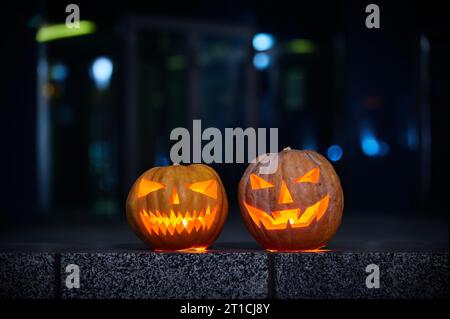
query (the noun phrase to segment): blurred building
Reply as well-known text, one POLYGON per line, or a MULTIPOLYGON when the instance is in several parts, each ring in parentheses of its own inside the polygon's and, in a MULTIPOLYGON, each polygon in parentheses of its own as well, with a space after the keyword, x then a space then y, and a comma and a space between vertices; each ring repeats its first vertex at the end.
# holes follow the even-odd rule
MULTIPOLYGON (((402 4, 380 1, 382 24, 379 30, 365 28, 365 3, 361 1, 329 3, 328 8, 305 2, 285 5, 262 1, 251 4, 221 2, 213 4, 202 2, 178 5, 155 2, 140 4, 132 2, 108 6, 80 1, 81 15, 87 34, 67 38, 56 30, 53 38, 39 38, 36 34, 65 21, 64 5, 40 1, 22 10, 15 6, 3 22, 15 30, 5 36, 2 58, 5 69, 1 85, 8 90, 1 103, 6 106, 2 122, 4 189, 5 199, 1 219, 22 221, 71 217, 89 220, 107 216, 115 221, 123 218, 124 202, 131 183, 141 173, 152 166, 170 164, 170 130, 180 126, 189 128, 193 119, 201 119, 204 127, 279 127, 279 146, 317 150, 332 161, 341 177, 346 197, 346 211, 352 214, 383 211, 392 214, 439 215, 448 210, 448 62, 448 19, 436 19, 439 10, 432 5, 410 2, 402 4)), ((232 208, 231 219, 237 219, 236 187, 245 165, 216 164, 216 168, 224 180, 232 208)))

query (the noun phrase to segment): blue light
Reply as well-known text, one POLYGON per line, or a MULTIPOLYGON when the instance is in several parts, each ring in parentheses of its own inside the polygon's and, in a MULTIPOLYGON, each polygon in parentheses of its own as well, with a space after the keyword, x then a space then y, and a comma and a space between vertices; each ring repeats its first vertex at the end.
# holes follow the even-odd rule
POLYGON ((96 84, 99 89, 104 89, 108 87, 110 82, 111 77, 113 72, 113 65, 112 60, 106 57, 99 57, 94 61, 92 65, 91 72, 93 78, 96 84))
POLYGON ((270 63, 270 56, 266 53, 258 53, 254 55, 253 61, 254 67, 259 70, 263 70, 269 67, 270 63))
POLYGON ((303 150, 307 150, 316 151, 317 149, 316 145, 312 144, 306 144, 300 148, 303 150))
POLYGON ((317 151, 317 145, 316 141, 312 138, 305 138, 303 142, 300 147, 300 149, 305 150, 310 150, 317 151))
POLYGON ((68 74, 68 70, 67 66, 61 63, 58 63, 53 66, 51 70, 51 76, 52 80, 61 82, 65 80, 66 79, 68 74))
POLYGON ((418 144, 418 140, 417 131, 415 127, 411 125, 411 126, 408 127, 407 134, 407 144, 410 149, 414 151, 417 150, 418 144))
POLYGON ((380 148, 379 142, 372 136, 368 135, 363 137, 361 142, 361 146, 364 153, 368 156, 375 156, 379 154, 380 148))
POLYGON ((341 159, 343 155, 343 151, 341 147, 338 145, 333 145, 328 148, 327 153, 328 158, 332 161, 337 161, 341 159))
POLYGON ((273 36, 269 34, 263 33, 259 33, 254 36, 252 42, 253 46, 256 51, 263 51, 270 50, 273 46, 275 41, 273 36))
POLYGON ((382 156, 386 156, 389 152, 389 146, 386 142, 382 141, 380 141, 379 144, 379 151, 377 155, 382 156))
POLYGON ((170 162, 168 158, 164 155, 157 155, 154 161, 154 166, 169 166, 170 164, 170 162))

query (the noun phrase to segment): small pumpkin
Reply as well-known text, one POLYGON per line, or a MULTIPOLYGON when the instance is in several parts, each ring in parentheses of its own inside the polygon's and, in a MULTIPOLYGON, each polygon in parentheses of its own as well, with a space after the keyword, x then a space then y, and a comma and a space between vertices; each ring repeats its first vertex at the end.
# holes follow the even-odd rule
POLYGON ((220 178, 216 172, 209 166, 201 164, 186 166, 176 164, 171 166, 152 168, 141 175, 132 186, 127 199, 126 208, 128 221, 135 232, 142 240, 150 245, 154 250, 184 250, 188 249, 200 251, 205 249, 216 239, 223 227, 228 211, 227 196, 220 178))
POLYGON ((313 151, 304 151, 287 148, 278 154, 278 166, 276 172, 272 174, 260 174, 261 167, 267 166, 267 159, 270 154, 261 155, 255 162, 250 164, 240 180, 238 192, 240 210, 247 228, 254 238, 267 250, 282 251, 290 251, 313 250, 323 247, 328 243, 336 232, 341 222, 344 200, 343 193, 339 178, 331 164, 321 155, 313 151))

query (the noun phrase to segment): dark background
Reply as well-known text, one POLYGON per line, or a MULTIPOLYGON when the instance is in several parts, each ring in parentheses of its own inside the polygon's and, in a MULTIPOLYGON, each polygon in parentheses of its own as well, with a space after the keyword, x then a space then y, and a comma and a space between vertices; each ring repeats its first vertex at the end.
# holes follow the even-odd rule
MULTIPOLYGON (((350 241, 362 234, 375 240, 384 236, 398 236, 400 245, 415 237, 419 241, 448 241, 448 10, 444 1, 376 1, 381 10, 381 29, 367 29, 365 25, 367 1, 213 1, 172 2, 168 1, 125 2, 75 1, 80 8, 81 19, 95 22, 96 30, 93 34, 42 43, 35 41, 36 31, 45 24, 64 23, 66 2, 39 1, 1 4, 1 65, 0 94, 1 188, 0 229, 6 241, 54 240, 95 235, 92 240, 108 241, 97 233, 116 231, 129 233, 126 223, 124 205, 131 183, 143 172, 153 166, 167 164, 172 143, 169 139, 170 130, 179 126, 190 128, 193 119, 201 119, 203 128, 213 126, 222 130, 226 127, 279 127, 279 148, 313 149, 326 156, 331 145, 338 145, 343 151, 342 157, 332 162, 341 179, 345 195, 345 210, 341 236, 350 241), (268 67, 260 71, 254 64, 255 50, 251 40, 258 32, 273 35, 275 46, 261 53, 271 61, 268 67), (91 68, 98 57, 107 57, 114 67, 109 83, 104 89, 97 86, 91 68)), ((213 164, 224 181, 230 204, 230 214, 221 241, 249 240, 238 212, 236 193, 237 184, 245 168, 244 164, 213 164)))

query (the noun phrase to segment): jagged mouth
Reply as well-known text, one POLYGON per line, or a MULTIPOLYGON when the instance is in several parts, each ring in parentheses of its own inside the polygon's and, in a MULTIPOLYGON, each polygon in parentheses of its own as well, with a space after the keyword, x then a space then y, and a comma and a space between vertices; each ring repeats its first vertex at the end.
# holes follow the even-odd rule
POLYGON ((285 210, 273 211, 268 213, 253 206, 245 202, 243 202, 253 222, 260 228, 264 228, 267 230, 278 230, 290 228, 301 228, 308 227, 314 220, 319 221, 325 213, 328 207, 329 199, 329 195, 327 195, 314 204, 306 208, 302 215, 300 208, 289 209, 285 210))
POLYGON ((217 205, 212 208, 208 205, 205 210, 194 210, 193 212, 187 211, 184 212, 171 210, 168 214, 157 210, 152 211, 150 210, 142 210, 140 213, 140 217, 146 229, 150 235, 162 235, 166 236, 167 234, 174 235, 190 234, 194 232, 199 232, 211 229, 211 227, 217 215, 218 206, 217 205))

